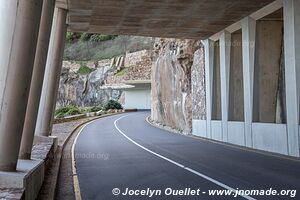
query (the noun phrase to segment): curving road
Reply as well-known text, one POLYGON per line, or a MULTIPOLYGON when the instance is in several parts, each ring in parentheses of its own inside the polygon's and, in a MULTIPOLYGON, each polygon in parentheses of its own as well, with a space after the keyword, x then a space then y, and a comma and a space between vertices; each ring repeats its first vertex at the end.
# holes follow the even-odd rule
POLYGON ((234 147, 172 133, 154 127, 148 124, 144 119, 151 113, 147 112, 137 112, 139 113, 122 114, 103 118, 86 125, 78 137, 75 147, 76 165, 82 199, 86 200, 135 199, 250 199, 300 199, 300 189, 300 161, 293 160, 241 149, 234 147), (209 192, 226 192, 233 190, 230 194, 214 195, 209 192), (250 194, 246 192, 254 192, 250 194), (259 196, 255 192, 259 192, 259 196))

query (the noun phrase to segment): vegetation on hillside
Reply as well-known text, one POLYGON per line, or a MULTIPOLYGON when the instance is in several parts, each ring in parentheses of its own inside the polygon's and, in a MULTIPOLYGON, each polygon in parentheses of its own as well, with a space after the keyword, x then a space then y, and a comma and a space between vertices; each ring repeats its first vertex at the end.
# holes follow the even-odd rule
POLYGON ((88 74, 96 70, 92 68, 90 68, 84 64, 82 63, 81 62, 80 67, 77 72, 78 73, 83 75, 88 74))
POLYGON ((106 35, 100 34, 80 33, 67 32, 67 42, 65 46, 64 56, 64 60, 75 60, 79 61, 98 60, 110 58, 118 56, 123 55, 127 52, 133 52, 145 49, 150 49, 153 47, 154 39, 149 37, 129 36, 124 36, 106 35))
POLYGON ((82 114, 82 111, 77 107, 73 105, 69 105, 62 107, 56 110, 55 113, 55 117, 60 118, 62 118, 66 116, 76 115, 78 114, 82 114))
POLYGON ((127 74, 128 70, 128 68, 124 68, 122 69, 115 74, 117 76, 123 76, 127 74))
POLYGON ((89 41, 99 42, 111 40, 115 39, 118 36, 116 35, 107 35, 101 34, 85 33, 87 32, 81 33, 67 32, 66 36, 68 44, 69 43, 76 42, 80 40, 80 41, 84 42, 89 41))
POLYGON ((81 108, 74 105, 69 105, 56 109, 55 113, 55 117, 58 118, 63 118, 67 116, 82 114, 93 112, 103 111, 107 111, 111 109, 122 109, 122 105, 117 101, 113 100, 108 100, 102 107, 101 105, 92 107, 85 107, 81 108))
POLYGON ((110 109, 122 109, 122 105, 117 101, 113 100, 109 100, 108 102, 104 104, 104 106, 103 107, 105 111, 106 109, 106 111, 110 109))

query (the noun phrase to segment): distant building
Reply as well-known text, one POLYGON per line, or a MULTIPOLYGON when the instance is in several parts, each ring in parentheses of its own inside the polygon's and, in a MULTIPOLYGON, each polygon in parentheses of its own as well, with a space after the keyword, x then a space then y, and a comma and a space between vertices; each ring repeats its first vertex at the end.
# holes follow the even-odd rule
POLYGON ((109 88, 116 90, 120 90, 124 92, 124 100, 122 104, 123 108, 126 109, 150 110, 151 110, 151 81, 149 80, 131 80, 129 81, 125 81, 124 83, 120 84, 118 84, 106 85, 102 87, 109 88))

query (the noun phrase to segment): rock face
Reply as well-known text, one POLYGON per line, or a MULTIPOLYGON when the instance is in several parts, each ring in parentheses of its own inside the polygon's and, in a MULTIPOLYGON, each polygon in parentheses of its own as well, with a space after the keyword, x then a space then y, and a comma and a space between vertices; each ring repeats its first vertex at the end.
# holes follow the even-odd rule
POLYGON ((79 74, 71 68, 63 67, 63 69, 60 80, 60 84, 58 94, 57 105, 58 107, 70 104, 80 106, 97 106, 110 99, 118 99, 122 92, 116 90, 108 89, 101 89, 102 84, 103 85, 106 78, 111 73, 111 69, 109 65, 105 65, 97 68, 92 72, 85 75, 79 74))
POLYGON ((153 64, 152 71, 152 111, 151 116, 152 120, 179 130, 185 133, 190 133, 192 124, 192 90, 191 75, 194 58, 194 54, 200 47, 200 42, 193 40, 165 39, 156 39, 154 46, 153 64))
POLYGON ((205 64, 204 47, 202 43, 200 43, 200 48, 195 52, 191 75, 192 89, 192 111, 193 119, 200 120, 205 120, 206 118, 206 103, 205 82, 205 64))
MULTIPOLYGON (((118 100, 121 97, 122 91, 113 89, 112 87, 106 87, 103 85, 113 85, 118 86, 129 80, 150 80, 151 74, 152 61, 151 59, 152 51, 148 50, 136 51, 138 52, 129 53, 110 59, 106 59, 98 61, 83 61, 79 62, 73 61, 64 61, 63 64, 62 73, 60 79, 60 83, 57 102, 57 107, 59 107, 71 104, 83 107, 100 105, 110 99, 118 100), (87 74, 80 74, 79 72, 81 67, 83 66, 93 71, 87 74)), ((120 100, 124 101, 124 98, 120 100)))
POLYGON ((125 81, 132 80, 150 80, 151 78, 152 58, 152 51, 148 50, 141 50, 143 51, 139 51, 131 53, 127 53, 125 57, 124 66, 124 74, 120 76, 109 76, 106 81, 107 84, 112 84, 121 83, 125 81))

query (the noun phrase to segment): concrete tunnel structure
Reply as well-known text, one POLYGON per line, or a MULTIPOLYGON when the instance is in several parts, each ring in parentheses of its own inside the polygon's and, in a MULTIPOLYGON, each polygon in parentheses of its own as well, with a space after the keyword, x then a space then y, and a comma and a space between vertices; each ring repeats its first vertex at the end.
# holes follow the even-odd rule
MULTIPOLYGON (((1 107, 0 124, 0 180, 7 180, 15 176, 17 164, 20 168, 24 165, 35 170, 39 162, 30 160, 31 151, 34 137, 48 138, 51 133, 57 91, 62 62, 66 31, 111 34, 119 34, 196 39, 202 39, 205 46, 206 115, 205 119, 193 119, 193 135, 252 148, 298 157, 300 156, 299 139, 300 129, 300 1, 296 0, 189 0, 185 1, 175 0, 130 0, 126 1, 116 0, 93 1, 87 0, 12 0, 0 2, 0 13, 2 21, 0 25, 0 65, 1 69, 0 82, 1 107), (274 95, 280 100, 271 103, 268 97, 274 95)), ((22 182, 24 177, 16 180, 22 182)))

